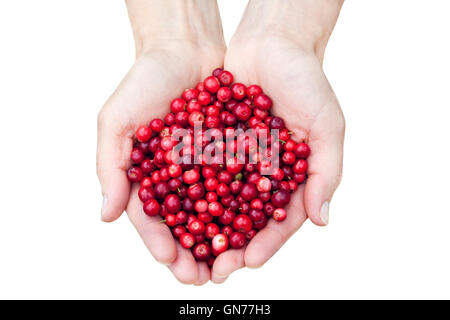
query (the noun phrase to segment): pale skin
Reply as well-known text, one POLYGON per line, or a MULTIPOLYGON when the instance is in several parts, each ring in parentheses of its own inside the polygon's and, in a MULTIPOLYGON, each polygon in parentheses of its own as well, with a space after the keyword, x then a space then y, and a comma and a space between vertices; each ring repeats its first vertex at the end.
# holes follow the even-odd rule
POLYGON ((269 0, 250 0, 240 25, 227 50, 224 42, 217 2, 208 0, 128 0, 127 5, 136 42, 137 59, 134 65, 100 112, 98 122, 97 170, 104 198, 102 221, 113 222, 125 211, 151 253, 157 261, 167 265, 177 279, 182 283, 201 285, 211 281, 221 283, 234 271, 245 266, 253 268, 261 266, 270 259, 292 234, 298 230, 307 218, 319 226, 327 225, 329 203, 341 177, 344 133, 344 119, 337 100, 322 70, 323 54, 343 1, 335 0, 303 0, 291 1, 269 0), (205 263, 197 263, 188 249, 184 249, 174 240, 168 227, 160 222, 161 218, 145 216, 137 192, 137 186, 130 186, 125 173, 130 164, 129 155, 132 149, 134 132, 139 125, 146 124, 153 118, 162 118, 167 112, 170 101, 211 73, 213 69, 222 65, 235 75, 235 80, 247 84, 259 84, 274 101, 273 113, 284 118, 297 141, 306 141, 311 147, 307 182, 297 190, 287 208, 288 217, 282 224, 272 220, 244 249, 226 251, 217 258, 211 271, 205 263))

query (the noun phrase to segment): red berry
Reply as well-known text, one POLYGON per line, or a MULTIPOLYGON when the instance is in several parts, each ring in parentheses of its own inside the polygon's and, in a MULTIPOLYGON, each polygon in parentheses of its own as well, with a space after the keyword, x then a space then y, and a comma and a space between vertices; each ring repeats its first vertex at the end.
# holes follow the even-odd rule
POLYGON ((268 192, 270 191, 272 186, 270 181, 271 180, 266 177, 260 177, 256 183, 256 187, 259 192, 268 192))
POLYGON ((218 78, 220 82, 223 86, 227 86, 231 85, 234 79, 232 74, 228 71, 224 70, 218 76, 218 78))
POLYGON ((220 83, 218 79, 214 76, 210 76, 206 78, 205 79, 203 82, 205 89, 211 93, 215 93, 219 90, 220 86, 220 83))
POLYGON ((153 119, 150 123, 150 127, 154 132, 158 132, 158 133, 162 131, 164 127, 164 122, 160 119, 153 119))
POLYGON ((143 178, 143 173, 141 169, 137 167, 130 167, 127 172, 127 176, 129 180, 130 181, 135 183, 136 182, 140 182, 143 178))
POLYGON ((130 158, 135 164, 139 164, 143 161, 145 156, 141 149, 137 148, 134 148, 131 153, 130 158))
POLYGON ((294 151, 295 155, 299 158, 305 158, 309 157, 310 153, 310 147, 305 143, 300 143, 296 145, 294 151))
POLYGON ((194 248, 192 252, 195 259, 199 260, 200 261, 206 261, 210 258, 211 254, 211 250, 210 246, 206 243, 198 243, 194 248))
POLYGON ((149 187, 141 187, 138 192, 138 195, 141 201, 144 202, 145 202, 153 198, 154 198, 155 194, 153 190, 149 187))
POLYGON ((148 200, 144 203, 143 209, 146 214, 150 216, 154 216, 159 214, 160 212, 160 205, 156 199, 153 198, 148 200))
POLYGON ((199 213, 206 212, 208 209, 208 202, 206 200, 202 199, 196 201, 194 207, 196 212, 197 211, 199 213))
POLYGON ((239 103, 234 109, 233 113, 239 121, 247 121, 251 116, 252 112, 251 108, 247 105, 243 103, 239 103))
POLYGON ((232 96, 232 92, 230 88, 226 87, 221 87, 217 92, 217 99, 222 102, 228 102, 231 98, 232 96))
POLYGON ((246 233, 252 229, 253 225, 252 221, 247 215, 243 214, 238 214, 233 221, 233 227, 236 231, 244 233, 246 233))
POLYGON ((138 141, 143 142, 149 141, 152 135, 152 129, 144 125, 143 125, 139 127, 136 132, 136 137, 138 141))
POLYGON ((239 232, 233 232, 229 237, 229 243, 231 247, 235 249, 239 249, 243 247, 244 246, 246 242, 246 238, 244 234, 239 232))
POLYGON ((228 249, 229 241, 227 236, 223 234, 216 234, 212 240, 212 251, 215 256, 217 256, 222 253, 228 249))
POLYGON ((177 213, 181 208, 181 202, 178 196, 173 194, 171 194, 167 196, 164 201, 164 204, 168 212, 171 214, 177 213))
POLYGON ((263 94, 258 94, 260 95, 255 96, 253 101, 256 107, 257 107, 262 110, 269 110, 272 106, 272 101, 267 95, 263 94))
POLYGON ((241 83, 236 83, 232 85, 231 88, 233 99, 237 100, 241 100, 245 98, 246 94, 246 86, 241 83))
POLYGON ((180 239, 180 244, 185 248, 191 248, 195 243, 195 239, 193 235, 189 233, 185 233, 181 235, 179 239, 180 239))
POLYGON ((289 203, 290 199, 290 193, 284 190, 278 190, 272 195, 271 200, 274 206, 279 207, 283 207, 289 203))
POLYGON ((256 85, 250 85, 247 89, 247 96, 253 99, 256 96, 262 93, 262 90, 260 86, 256 85))
POLYGON ((222 215, 224 211, 223 207, 219 202, 215 201, 208 204, 208 212, 213 216, 217 217, 222 215))
POLYGON ((208 223, 206 226, 205 233, 205 237, 208 239, 213 239, 215 235, 219 234, 220 230, 220 229, 217 224, 213 223, 208 223))
POLYGON ((191 101, 189 100, 197 99, 199 92, 198 90, 194 88, 189 88, 191 89, 187 89, 183 92, 182 97, 185 101, 191 101))
POLYGON ((199 220, 195 220, 188 224, 188 230, 194 235, 199 235, 204 233, 205 231, 205 226, 203 222, 199 220))
POLYGON ((294 164, 292 168, 293 172, 296 174, 303 174, 307 171, 308 167, 308 164, 306 160, 302 159, 298 159, 294 164))
POLYGON ((280 222, 286 219, 287 215, 286 211, 282 208, 277 208, 273 213, 273 217, 276 221, 280 222))

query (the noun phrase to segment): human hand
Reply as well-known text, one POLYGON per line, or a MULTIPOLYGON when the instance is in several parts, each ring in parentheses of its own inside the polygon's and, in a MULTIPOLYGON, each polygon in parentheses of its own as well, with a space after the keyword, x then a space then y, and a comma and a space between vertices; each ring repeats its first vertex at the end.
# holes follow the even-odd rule
POLYGON ((251 0, 240 26, 230 44, 225 57, 225 69, 235 74, 235 81, 247 84, 258 84, 274 100, 273 113, 285 119, 287 127, 294 132, 293 139, 298 142, 305 141, 310 145, 312 151, 308 161, 309 165, 307 182, 299 187, 287 208, 288 216, 282 224, 273 220, 251 240, 246 248, 228 250, 216 258, 212 271, 212 281, 218 283, 223 282, 234 271, 245 266, 254 268, 263 265, 301 226, 308 217, 316 224, 322 226, 328 224, 328 212, 329 202, 341 179, 343 150, 344 126, 344 119, 337 100, 322 70, 323 51, 340 9, 330 6, 331 2, 341 5, 343 1, 303 1, 293 2, 274 0, 251 0), (324 31, 317 27, 313 30, 307 30, 315 23, 303 21, 301 17, 315 18, 315 14, 321 17, 324 31), (305 25, 290 20, 289 15, 295 15, 294 21, 302 21, 305 25), (328 13, 330 22, 325 23, 328 13))
POLYGON ((99 113, 98 123, 97 171, 104 197, 104 205, 102 209, 102 220, 108 222, 114 221, 126 210, 131 221, 156 260, 167 265, 180 282, 192 284, 205 284, 210 278, 210 271, 205 262, 197 263, 188 249, 184 249, 174 239, 167 225, 160 222, 161 218, 147 216, 143 211, 141 202, 137 194, 137 185, 131 188, 126 173, 131 164, 129 156, 133 147, 134 133, 139 125, 148 124, 151 119, 164 117, 171 100, 182 94, 184 89, 194 86, 215 68, 223 64, 225 48, 220 21, 215 1, 206 0, 194 2, 188 1, 159 1, 131 0, 127 3, 136 41, 137 57, 133 66, 99 113), (189 21, 185 15, 189 15, 189 21))

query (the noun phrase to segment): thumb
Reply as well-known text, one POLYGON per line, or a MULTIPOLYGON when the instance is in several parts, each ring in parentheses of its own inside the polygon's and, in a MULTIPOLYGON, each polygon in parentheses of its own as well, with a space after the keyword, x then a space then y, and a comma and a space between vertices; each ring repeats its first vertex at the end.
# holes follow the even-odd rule
POLYGON ((111 222, 119 218, 122 213, 125 209, 129 199, 130 189, 130 184, 127 177, 127 168, 131 165, 128 156, 131 152, 133 142, 124 135, 121 135, 116 132, 118 125, 105 109, 99 113, 98 120, 97 162, 97 173, 101 186, 103 197, 103 201, 101 213, 101 219, 106 222, 111 222))
POLYGON ((343 146, 345 123, 340 108, 336 106, 336 112, 328 112, 317 119, 311 131, 309 142, 311 149, 311 154, 308 160, 309 167, 304 196, 305 206, 306 211, 311 221, 317 225, 322 226, 327 225, 329 220, 329 206, 332 196, 339 184, 342 176, 343 146))

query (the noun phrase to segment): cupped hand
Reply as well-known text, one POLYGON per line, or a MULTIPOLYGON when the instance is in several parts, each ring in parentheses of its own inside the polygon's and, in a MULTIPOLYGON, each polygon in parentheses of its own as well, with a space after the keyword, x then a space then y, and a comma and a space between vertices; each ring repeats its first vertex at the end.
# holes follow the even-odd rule
POLYGON ((256 38, 240 38, 235 36, 231 42, 225 58, 225 69, 235 74, 235 81, 247 84, 259 84, 274 102, 272 113, 284 119, 288 128, 294 132, 293 139, 298 142, 305 141, 311 146, 311 154, 308 160, 309 165, 307 182, 298 188, 287 208, 288 216, 286 220, 280 223, 273 220, 251 240, 247 247, 237 250, 228 250, 216 259, 212 271, 212 281, 218 283, 223 282, 234 271, 245 266, 253 268, 261 266, 276 253, 292 234, 298 230, 307 218, 316 224, 322 226, 328 224, 328 211, 331 198, 341 179, 343 152, 343 144, 345 125, 343 115, 334 93, 323 72, 321 57, 313 50, 306 49, 291 39, 275 35, 256 38))
POLYGON ((130 186, 126 173, 131 164, 129 158, 133 145, 134 133, 140 125, 148 124, 151 119, 164 117, 172 99, 180 96, 184 89, 193 87, 202 79, 210 74, 213 69, 223 64, 224 48, 201 46, 191 43, 171 43, 166 41, 166 46, 150 49, 139 55, 134 65, 101 110, 98 120, 97 172, 101 184, 104 201, 102 212, 102 221, 109 222, 116 220, 125 210, 149 250, 156 260, 167 265, 179 281, 189 284, 205 284, 210 278, 209 267, 204 263, 197 263, 189 250, 181 247, 174 239, 166 224, 160 223, 161 217, 150 217, 144 214, 141 202, 137 194, 138 186, 130 186))

